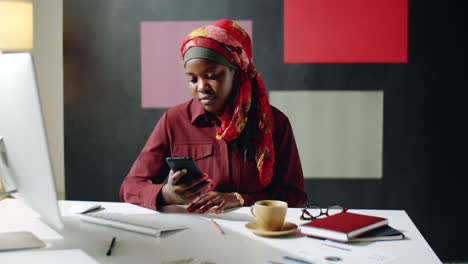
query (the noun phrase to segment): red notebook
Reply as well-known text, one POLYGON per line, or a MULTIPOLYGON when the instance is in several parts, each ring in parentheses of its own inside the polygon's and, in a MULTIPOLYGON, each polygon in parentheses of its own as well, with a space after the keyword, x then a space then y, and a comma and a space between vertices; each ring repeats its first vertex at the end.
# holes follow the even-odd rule
POLYGON ((386 225, 388 224, 388 220, 384 218, 353 213, 343 212, 338 214, 323 218, 320 218, 301 225, 301 232, 306 235, 316 237, 339 241, 342 242, 347 242, 367 232, 386 225))

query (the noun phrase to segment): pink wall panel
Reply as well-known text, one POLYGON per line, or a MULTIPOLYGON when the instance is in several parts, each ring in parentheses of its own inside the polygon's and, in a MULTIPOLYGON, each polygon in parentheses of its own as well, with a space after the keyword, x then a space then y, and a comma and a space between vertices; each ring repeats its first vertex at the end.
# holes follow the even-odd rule
POLYGON ((408 0, 284 0, 284 62, 289 63, 407 63, 408 27, 408 0))
MULTIPOLYGON (((146 21, 141 23, 141 63, 142 85, 141 89, 142 103, 142 108, 168 108, 185 101, 191 98, 186 77, 184 76, 183 63, 180 53, 180 45, 185 36, 193 30, 201 26, 214 23, 214 21, 146 21)), ((248 20, 235 21, 252 35, 252 21, 248 20)))

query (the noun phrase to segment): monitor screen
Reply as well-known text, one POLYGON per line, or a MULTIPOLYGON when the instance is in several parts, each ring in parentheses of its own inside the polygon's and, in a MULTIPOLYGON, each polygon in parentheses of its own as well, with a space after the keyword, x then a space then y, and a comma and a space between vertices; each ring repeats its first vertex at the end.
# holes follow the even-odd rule
POLYGON ((0 54, 0 176, 3 180, 6 191, 16 190, 13 196, 18 199, 38 213, 43 221, 56 230, 61 229, 63 226, 57 202, 57 197, 44 123, 32 57, 30 53, 12 53, 8 54, 0 54))

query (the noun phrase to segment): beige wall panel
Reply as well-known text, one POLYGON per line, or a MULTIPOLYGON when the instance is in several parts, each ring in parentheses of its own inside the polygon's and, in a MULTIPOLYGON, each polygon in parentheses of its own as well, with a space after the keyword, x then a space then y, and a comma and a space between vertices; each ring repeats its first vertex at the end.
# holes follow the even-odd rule
POLYGON ((33 0, 34 18, 34 41, 33 54, 40 93, 41 102, 43 110, 49 146, 58 194, 59 199, 64 199, 65 195, 64 172, 64 143, 63 110, 63 10, 63 0, 33 0))
POLYGON ((383 117, 383 91, 271 91, 269 95, 271 104, 283 111, 289 118, 294 131, 300 155, 305 177, 310 178, 377 179, 382 177, 382 155, 383 117))

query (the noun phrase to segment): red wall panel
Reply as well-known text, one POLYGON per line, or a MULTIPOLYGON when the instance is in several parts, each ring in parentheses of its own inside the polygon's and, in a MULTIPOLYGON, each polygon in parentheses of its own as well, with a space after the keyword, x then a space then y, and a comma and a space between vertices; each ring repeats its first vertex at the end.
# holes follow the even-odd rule
POLYGON ((408 25, 408 0, 284 0, 284 63, 407 63, 408 25))

